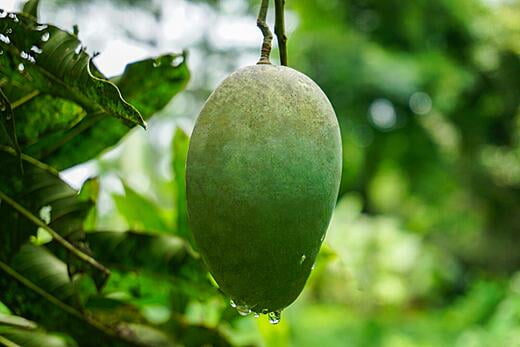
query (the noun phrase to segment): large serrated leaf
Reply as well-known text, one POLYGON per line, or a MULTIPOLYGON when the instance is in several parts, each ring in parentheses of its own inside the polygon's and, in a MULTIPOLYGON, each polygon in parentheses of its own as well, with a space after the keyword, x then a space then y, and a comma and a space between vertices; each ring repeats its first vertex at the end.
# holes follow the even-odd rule
MULTIPOLYGON (((149 118, 167 105, 175 95, 184 89, 190 77, 185 55, 169 54, 129 64, 122 75, 111 79, 117 84, 126 100, 135 105, 145 119, 149 118)), ((128 133, 129 129, 113 118, 99 117, 94 117, 85 118, 71 129, 55 133, 43 139, 37 144, 27 149, 28 153, 48 163, 61 170, 91 159, 103 152, 107 148, 115 145, 128 133)))
POLYGON ((181 54, 169 54, 150 59, 135 62, 127 65, 122 75, 111 79, 119 88, 124 97, 136 107, 141 113, 145 119, 164 108, 170 101, 172 97, 184 89, 189 81, 190 74, 186 64, 186 59, 187 53, 181 54))
POLYGON ((6 77, 10 84, 20 85, 26 91, 31 90, 37 90, 41 93, 50 94, 73 101, 82 107, 86 112, 106 115, 119 118, 127 122, 144 126, 144 122, 139 112, 122 98, 118 88, 101 74, 93 64, 90 57, 84 50, 79 40, 76 36, 51 25, 36 23, 33 18, 24 14, 20 14, 1 12, 0 17, 0 49, 4 52, 0 57, 0 74, 6 77))

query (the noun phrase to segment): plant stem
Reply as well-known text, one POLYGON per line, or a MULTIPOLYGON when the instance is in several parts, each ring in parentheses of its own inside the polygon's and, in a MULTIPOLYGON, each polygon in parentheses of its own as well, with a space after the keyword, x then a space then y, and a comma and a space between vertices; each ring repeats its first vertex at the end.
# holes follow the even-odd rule
POLYGON ((285 18, 284 14, 285 0, 275 0, 275 18, 276 16, 275 24, 275 33, 277 37, 280 55, 280 61, 281 65, 286 66, 288 65, 287 42, 287 37, 285 33, 285 18))
POLYGON ((262 0, 261 6, 257 20, 257 26, 261 31, 264 37, 261 52, 261 56, 258 64, 271 64, 270 59, 270 55, 272 47, 272 42, 273 36, 267 24, 267 13, 269 4, 269 0, 262 0))
POLYGON ((69 251, 75 256, 95 268, 108 275, 110 273, 109 270, 102 265, 93 258, 78 249, 68 241, 29 211, 5 194, 4 192, 0 191, 0 200, 4 201, 11 206, 18 212, 26 218, 37 226, 45 230, 50 233, 55 240, 61 245, 69 251))
POLYGON ((39 95, 41 93, 37 90, 35 90, 13 102, 11 104, 12 109, 14 109, 22 105, 31 100, 35 97, 39 95))

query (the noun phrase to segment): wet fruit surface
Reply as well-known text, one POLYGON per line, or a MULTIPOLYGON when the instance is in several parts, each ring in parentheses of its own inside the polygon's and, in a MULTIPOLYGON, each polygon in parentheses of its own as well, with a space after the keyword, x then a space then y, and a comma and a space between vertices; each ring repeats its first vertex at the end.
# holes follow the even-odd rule
POLYGON ((194 236, 204 261, 222 290, 231 297, 242 312, 271 313, 272 322, 279 320, 276 313, 293 302, 302 290, 311 270, 328 225, 337 196, 341 172, 341 139, 335 114, 326 96, 314 82, 304 75, 290 68, 270 65, 258 65, 242 69, 229 76, 208 99, 198 119, 191 139, 187 164, 187 193, 190 222, 194 236))

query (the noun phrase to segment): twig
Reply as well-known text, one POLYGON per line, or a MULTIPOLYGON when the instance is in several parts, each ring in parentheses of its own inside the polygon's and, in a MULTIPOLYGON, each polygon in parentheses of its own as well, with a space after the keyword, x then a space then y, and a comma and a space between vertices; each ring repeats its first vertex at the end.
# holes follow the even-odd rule
POLYGON ((280 55, 280 61, 281 65, 286 66, 288 65, 287 44, 287 37, 285 33, 285 18, 284 14, 285 0, 275 0, 275 33, 277 37, 278 44, 280 55))
POLYGON ((59 234, 38 218, 29 211, 5 194, 4 192, 0 191, 0 200, 4 201, 12 207, 18 212, 26 218, 37 226, 49 232, 56 241, 65 248, 78 258, 83 261, 95 268, 108 275, 110 271, 98 262, 95 259, 84 253, 77 248, 59 234))
POLYGON ((261 56, 258 64, 271 64, 270 59, 270 55, 272 47, 272 42, 273 36, 267 24, 267 13, 269 4, 269 0, 262 0, 262 1, 257 21, 257 26, 261 31, 264 37, 261 52, 261 56))
POLYGON ((39 95, 40 94, 39 90, 35 90, 13 102, 11 104, 12 109, 14 109, 33 99, 35 97, 39 95))

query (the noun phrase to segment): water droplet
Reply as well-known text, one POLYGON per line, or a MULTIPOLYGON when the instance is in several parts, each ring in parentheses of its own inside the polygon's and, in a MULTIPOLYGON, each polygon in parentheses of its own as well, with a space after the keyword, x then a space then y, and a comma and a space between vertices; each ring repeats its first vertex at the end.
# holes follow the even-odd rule
POLYGON ((41 208, 39 212, 39 216, 46 224, 50 224, 51 220, 51 218, 52 206, 48 205, 46 205, 41 208))
POLYGON ((6 31, 7 34, 11 34, 13 32, 12 29, 13 28, 7 28, 6 31))
POLYGON ((281 319, 281 311, 273 311, 275 312, 270 312, 268 313, 269 323, 275 325, 279 323, 281 319))
POLYGON ((157 60, 154 60, 153 65, 154 68, 156 68, 160 66, 161 66, 161 62, 157 60))
POLYGON ((49 32, 45 32, 41 37, 41 40, 44 42, 48 41, 50 37, 50 33, 49 32))
POLYGON ((31 51, 37 54, 40 54, 44 51, 39 47, 34 45, 31 47, 31 51))
POLYGON ((300 260, 300 264, 303 264, 304 263, 306 259, 306 255, 304 254, 303 254, 300 260))
POLYGON ((8 17, 12 19, 13 19, 14 22, 19 22, 19 20, 16 15, 17 14, 11 13, 9 13, 8 17))
POLYGON ((237 305, 236 309, 241 316, 246 316, 250 314, 251 312, 251 310, 247 305, 243 304, 245 305, 238 304, 240 305, 237 305))
POLYGON ((2 34, 0 34, 0 41, 4 42, 5 44, 9 44, 11 43, 9 37, 2 34))
POLYGON ((3 50, 0 49, 0 55, 4 54, 3 53, 3 50))
POLYGON ((25 69, 25 67, 23 63, 20 63, 18 66, 18 70, 21 72, 23 72, 25 69))
POLYGON ((237 306, 235 302, 234 303, 233 299, 230 299, 230 305, 232 308, 236 308, 237 306))
POLYGON ((176 57, 172 59, 171 64, 173 67, 177 67, 184 61, 184 57, 182 56, 176 56, 176 57))
POLYGON ((315 269, 316 265, 317 264, 313 264, 311 268, 311 271, 315 269))
POLYGON ((48 28, 48 25, 42 24, 44 25, 40 25, 36 26, 36 30, 39 31, 40 31, 44 30, 48 28))
POLYGON ((259 318, 260 316, 260 314, 255 312, 254 314, 254 318, 259 318))

